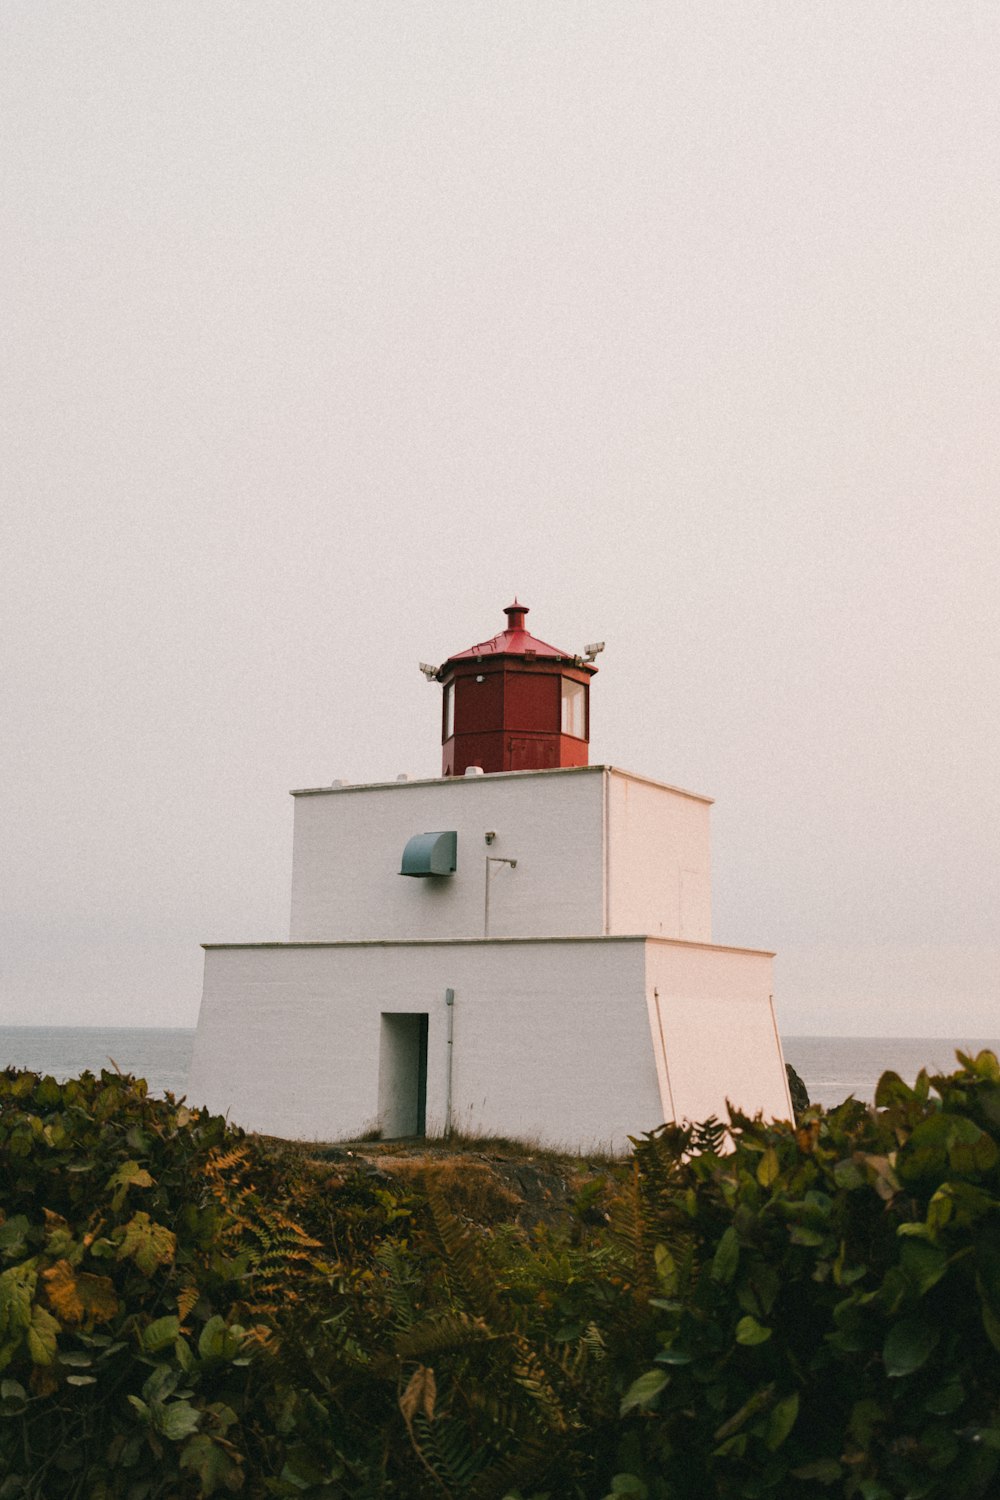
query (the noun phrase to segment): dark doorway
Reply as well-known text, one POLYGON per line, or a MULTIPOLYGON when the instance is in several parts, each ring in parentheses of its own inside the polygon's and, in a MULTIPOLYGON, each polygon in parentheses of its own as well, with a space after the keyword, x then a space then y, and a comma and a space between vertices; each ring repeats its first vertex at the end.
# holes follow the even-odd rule
POLYGON ((379 1122, 383 1138, 387 1139, 426 1134, 427 1055, 428 1049, 428 1013, 382 1013, 379 1074, 379 1122))

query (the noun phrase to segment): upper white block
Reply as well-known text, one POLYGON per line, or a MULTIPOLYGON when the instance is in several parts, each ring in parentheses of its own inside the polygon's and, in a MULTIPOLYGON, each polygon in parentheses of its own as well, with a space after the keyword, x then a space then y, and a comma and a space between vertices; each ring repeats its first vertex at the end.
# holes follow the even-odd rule
POLYGON ((608 766, 575 768, 296 791, 290 936, 291 941, 427 940, 486 936, 488 872, 489 937, 546 937, 636 934, 711 942, 709 800, 608 766), (418 878, 399 876, 403 848, 412 835, 450 829, 458 831, 457 871, 453 876, 418 878), (517 860, 514 868, 497 860, 517 860))

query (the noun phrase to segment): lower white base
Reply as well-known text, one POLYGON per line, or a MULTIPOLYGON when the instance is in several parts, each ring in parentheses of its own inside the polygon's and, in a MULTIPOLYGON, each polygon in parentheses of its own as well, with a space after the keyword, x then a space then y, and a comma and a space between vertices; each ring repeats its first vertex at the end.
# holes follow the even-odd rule
POLYGON ((449 1123, 460 1132, 520 1138, 581 1152, 627 1150, 630 1138, 671 1119, 725 1117, 727 1100, 749 1113, 790 1119, 791 1105, 770 996, 770 954, 653 939, 613 938, 264 945, 209 948, 188 1096, 253 1131, 306 1140, 346 1140, 375 1129, 397 1134, 417 1123, 420 1104, 427 1134, 442 1134, 449 1123), (448 990, 453 991, 453 1043, 448 1043, 448 990), (426 1015, 426 1024, 401 1018, 426 1015))

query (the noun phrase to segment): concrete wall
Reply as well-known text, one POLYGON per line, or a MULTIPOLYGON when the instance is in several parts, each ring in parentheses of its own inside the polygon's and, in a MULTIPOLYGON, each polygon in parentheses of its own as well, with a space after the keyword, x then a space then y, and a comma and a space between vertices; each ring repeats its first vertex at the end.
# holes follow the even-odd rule
POLYGON ((651 941, 646 946, 646 985, 661 1088, 667 1112, 677 1119, 703 1120, 714 1115, 725 1121, 727 1100, 750 1115, 761 1111, 768 1118, 792 1119, 792 1109, 771 996, 772 955, 760 952, 651 941))
POLYGON ((656 1127, 664 1116, 645 994, 644 942, 613 939, 592 941, 332 945, 216 948, 207 950, 204 991, 188 1093, 191 1104, 204 1104, 248 1128, 291 1138, 330 1140, 350 1138, 378 1123, 382 1013, 425 1012, 428 1017, 426 1116, 429 1134, 444 1130, 447 1087, 447 987, 454 987, 453 1123, 457 1129, 537 1139, 547 1145, 625 1150, 629 1134, 656 1127))
POLYGON ((206 951, 205 985, 188 1093, 193 1105, 206 1104, 248 1128, 295 1139, 348 1139, 386 1122, 406 1118, 400 1048, 385 1050, 394 1026, 382 1017, 427 1014, 426 1125, 432 1135, 445 1129, 448 1066, 446 989, 455 989, 451 1121, 458 1130, 535 1139, 550 1146, 626 1150, 629 1138, 670 1119, 726 1117, 726 1099, 748 1112, 790 1119, 791 1107, 770 997, 770 954, 654 940, 611 938, 555 941, 515 940, 397 944, 286 945, 216 948, 206 951))
POLYGON ((490 936, 599 935, 603 930, 603 831, 601 770, 597 767, 540 773, 516 773, 359 787, 296 795, 290 935, 292 941, 397 940, 483 937, 486 856, 516 858, 518 868, 493 864, 490 887, 490 936), (447 829, 458 830, 457 872, 449 877, 409 878, 398 875, 403 848, 413 834, 447 829), (487 830, 497 833, 492 845, 484 841, 487 830))
POLYGON ((709 801, 614 769, 596 766, 535 773, 510 773, 296 793, 290 937, 292 941, 403 940, 483 937, 487 856, 517 859, 517 868, 493 864, 490 883, 490 936, 583 936, 647 934, 707 942, 711 937, 709 801), (399 877, 402 850, 412 834, 446 829, 458 831, 458 869, 453 876, 422 879, 399 877), (497 834, 491 845, 484 840, 487 830, 497 834))
POLYGON ((613 770, 608 781, 608 837, 609 933, 640 933, 707 943, 711 941, 710 844, 709 827, 710 801, 613 770))

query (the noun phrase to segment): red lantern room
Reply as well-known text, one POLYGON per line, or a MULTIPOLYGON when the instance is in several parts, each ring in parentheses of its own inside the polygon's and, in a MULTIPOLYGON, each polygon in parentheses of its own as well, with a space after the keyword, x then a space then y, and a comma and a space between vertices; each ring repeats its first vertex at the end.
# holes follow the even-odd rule
POLYGON ((597 668, 591 663, 604 643, 586 647, 585 657, 564 652, 532 636, 524 626, 528 608, 516 601, 505 609, 507 628, 491 639, 452 656, 438 669, 421 666, 427 678, 443 683, 442 732, 442 776, 462 776, 471 765, 489 773, 587 765, 589 750, 589 683, 597 668))

